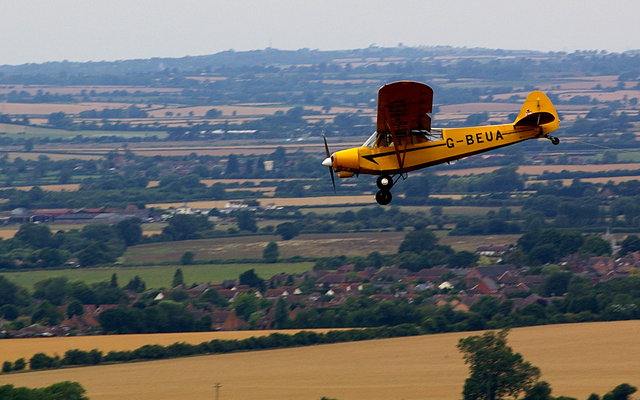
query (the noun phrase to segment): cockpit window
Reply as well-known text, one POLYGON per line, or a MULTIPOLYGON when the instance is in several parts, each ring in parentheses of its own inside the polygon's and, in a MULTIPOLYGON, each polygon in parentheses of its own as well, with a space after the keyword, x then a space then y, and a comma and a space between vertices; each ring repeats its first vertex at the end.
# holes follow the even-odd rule
POLYGON ((375 143, 377 135, 377 132, 373 132, 373 134, 363 143, 363 147, 375 147, 375 143))
MULTIPOLYGON (((442 140, 442 129, 432 129, 432 131, 420 130, 413 130, 409 136, 403 135, 398 135, 397 137, 400 142, 400 145, 404 145, 406 140, 410 140, 406 144, 415 144, 428 142, 442 140)), ((364 142, 363 147, 377 148, 382 147, 393 147, 393 138, 391 134, 387 132, 375 132, 364 142)))

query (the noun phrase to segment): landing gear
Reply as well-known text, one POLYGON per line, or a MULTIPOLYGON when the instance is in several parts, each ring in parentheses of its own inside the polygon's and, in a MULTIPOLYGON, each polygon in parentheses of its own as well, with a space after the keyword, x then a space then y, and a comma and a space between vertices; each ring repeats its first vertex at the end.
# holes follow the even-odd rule
POLYGON ((382 189, 377 192, 375 197, 378 204, 382 205, 386 205, 390 203, 392 199, 392 195, 390 191, 385 189, 382 189))
POLYGON ((382 190, 390 191, 394 184, 393 178, 390 176, 386 174, 382 175, 381 175, 377 178, 376 183, 379 189, 382 190))
POLYGON ((560 139, 558 137, 552 136, 548 136, 548 138, 552 143, 554 145, 558 145, 560 143, 560 139))
POLYGON ((381 205, 386 205, 390 203, 392 199, 392 195, 390 191, 394 184, 393 177, 387 174, 383 174, 378 177, 376 181, 376 184, 380 190, 376 194, 376 201, 381 205))

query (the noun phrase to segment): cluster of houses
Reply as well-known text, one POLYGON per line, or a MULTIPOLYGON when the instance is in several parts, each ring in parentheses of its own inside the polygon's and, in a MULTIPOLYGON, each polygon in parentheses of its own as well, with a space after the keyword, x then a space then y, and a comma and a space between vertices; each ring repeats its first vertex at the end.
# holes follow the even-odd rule
POLYGON ((113 224, 129 218, 138 218, 143 221, 150 221, 153 217, 149 209, 141 209, 134 206, 123 209, 111 208, 106 207, 98 208, 92 208, 70 209, 66 208, 52 209, 35 209, 17 208, 12 210, 8 213, 0 215, 0 224, 9 224, 13 223, 20 224, 32 222, 41 223, 76 224, 99 223, 104 223, 113 224))
MULTIPOLYGON (((135 205, 123 209, 106 207, 73 209, 67 208, 45 209, 37 209, 17 208, 5 213, 0 214, 0 225, 17 224, 22 224, 30 222, 52 224, 78 224, 101 223, 113 224, 129 218, 137 218, 144 222, 163 221, 176 214, 201 215, 207 215, 212 208, 193 208, 186 205, 166 210, 159 215, 156 210, 148 209, 138 209, 135 205)), ((229 200, 218 210, 223 217, 236 211, 261 211, 278 208, 273 204, 268 204, 264 206, 250 206, 243 201, 229 200)), ((228 222, 234 218, 210 217, 214 222, 228 222)))
MULTIPOLYGON (((275 306, 251 325, 237 314, 232 305, 238 294, 247 293, 275 303, 280 298, 290 305, 289 319, 293 319, 301 311, 317 307, 325 308, 339 306, 350 297, 368 296, 378 301, 404 299, 411 302, 428 292, 427 302, 436 305, 450 305, 455 311, 466 311, 484 296, 492 296, 502 300, 512 298, 514 311, 534 303, 545 305, 552 299, 537 295, 535 290, 543 284, 545 276, 525 273, 526 269, 508 265, 495 265, 453 269, 438 267, 413 272, 405 269, 394 267, 355 269, 355 265, 349 264, 334 270, 316 270, 294 275, 283 274, 275 275, 265 282, 268 289, 261 291, 231 280, 215 284, 204 283, 191 287, 180 286, 156 293, 155 301, 161 301, 171 296, 172 290, 184 290, 190 299, 197 299, 209 290, 215 290, 232 306, 212 311, 201 309, 188 302, 187 308, 198 319, 208 314, 212 321, 211 330, 272 329, 275 324, 275 306), (313 282, 313 289, 309 290, 309 282, 313 282)), ((574 256, 568 257, 563 261, 564 266, 573 273, 587 277, 596 283, 640 272, 640 252, 634 252, 620 258, 604 257, 579 258, 574 256)), ((96 333, 100 331, 98 316, 100 312, 119 305, 85 305, 83 315, 70 317, 55 327, 32 326, 10 334, 14 336, 57 335, 96 333)), ((130 293, 132 303, 137 300, 137 294, 130 293)))

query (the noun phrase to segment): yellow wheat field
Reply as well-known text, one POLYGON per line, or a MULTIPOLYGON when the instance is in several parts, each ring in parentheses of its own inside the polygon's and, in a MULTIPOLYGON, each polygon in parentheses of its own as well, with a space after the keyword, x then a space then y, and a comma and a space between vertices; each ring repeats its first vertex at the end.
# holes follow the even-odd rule
MULTIPOLYGON (((567 171, 574 172, 578 171, 589 172, 596 172, 618 170, 635 170, 640 169, 640 163, 620 163, 618 164, 600 164, 578 165, 523 165, 519 166, 517 171, 519 174, 536 175, 540 175, 546 171, 551 172, 558 172, 567 171)), ((477 168, 470 168, 453 170, 443 170, 436 173, 438 175, 462 176, 482 174, 491 172, 502 167, 481 167, 477 168)))
MULTIPOLYGON (((259 399, 264 400, 317 400, 324 396, 341 400, 385 400, 396 399, 415 400, 422 399, 445 400, 461 399, 461 390, 468 371, 455 347, 458 340, 474 333, 456 333, 252 352, 100 366, 7 375, 0 375, 0 384, 39 387, 66 380, 78 381, 87 389, 91 400, 129 399, 134 400, 160 400, 179 399, 202 400, 215 398, 213 384, 221 383, 220 399, 229 400, 259 399)), ((555 394, 583 398, 594 392, 601 394, 624 382, 637 386, 640 382, 640 346, 637 339, 640 321, 559 325, 514 329, 509 336, 511 346, 543 371, 542 378, 551 384, 555 394)))

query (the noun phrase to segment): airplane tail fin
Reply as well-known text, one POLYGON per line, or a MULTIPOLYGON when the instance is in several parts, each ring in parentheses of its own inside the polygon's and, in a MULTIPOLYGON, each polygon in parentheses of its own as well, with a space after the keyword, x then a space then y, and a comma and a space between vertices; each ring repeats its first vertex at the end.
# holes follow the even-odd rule
POLYGON ((514 127, 540 127, 542 135, 546 136, 557 129, 560 124, 560 120, 556 110, 551 101, 542 91, 532 91, 527 97, 519 113, 514 122, 514 127))

